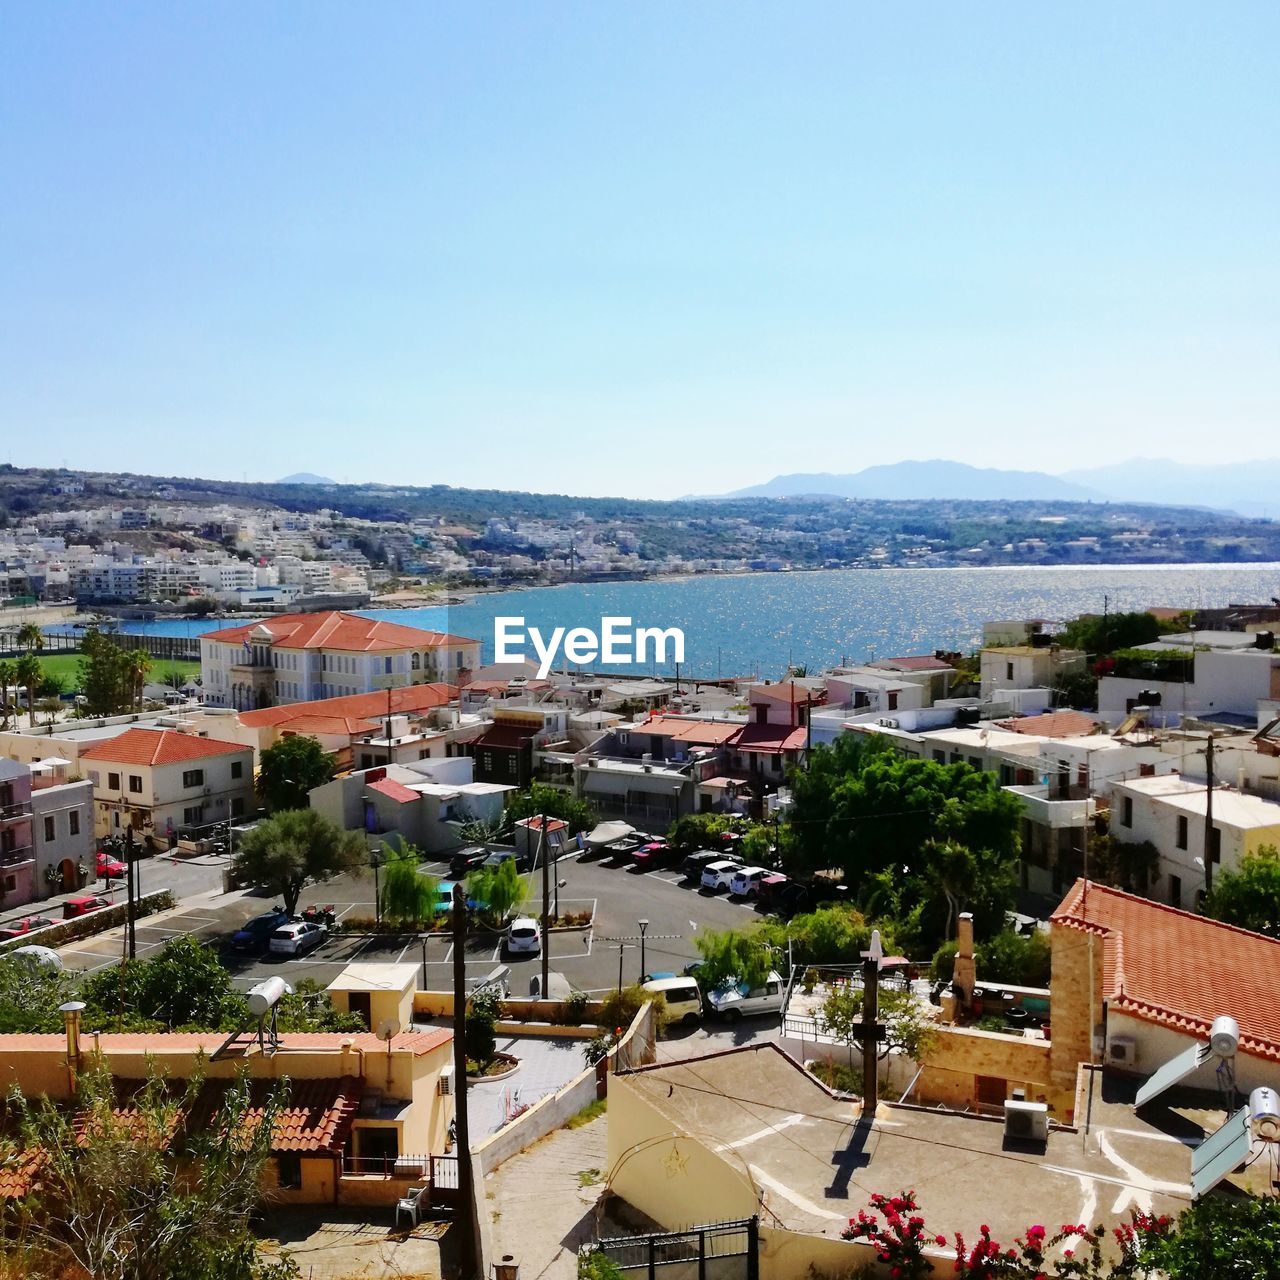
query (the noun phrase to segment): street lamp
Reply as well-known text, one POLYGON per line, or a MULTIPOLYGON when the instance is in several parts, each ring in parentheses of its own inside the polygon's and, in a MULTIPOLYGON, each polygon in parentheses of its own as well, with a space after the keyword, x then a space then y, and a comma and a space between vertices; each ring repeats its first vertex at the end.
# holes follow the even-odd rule
POLYGON ((380 850, 376 849, 370 852, 370 865, 373 871, 375 880, 375 919, 377 923, 381 924, 382 913, 379 882, 379 871, 382 864, 382 855, 380 850))
POLYGON ((649 923, 648 919, 640 919, 638 922, 640 930, 640 937, 641 981, 644 981, 646 969, 645 964, 645 937, 649 923))
POLYGON ((563 879, 558 879, 555 883, 554 905, 553 918, 558 921, 559 917, 559 907, 558 903, 559 897, 559 889, 567 886, 567 880, 563 879))

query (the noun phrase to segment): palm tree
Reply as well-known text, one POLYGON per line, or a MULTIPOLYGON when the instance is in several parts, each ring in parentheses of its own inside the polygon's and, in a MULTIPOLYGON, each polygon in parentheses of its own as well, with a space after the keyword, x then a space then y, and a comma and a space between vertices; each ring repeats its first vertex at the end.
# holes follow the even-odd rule
POLYGON ((143 689, 147 673, 151 664, 148 654, 139 648, 128 652, 124 664, 130 700, 136 708, 141 709, 143 689))
POLYGON ((0 660, 0 725, 7 727, 10 712, 9 689, 19 683, 17 675, 16 665, 13 661, 5 660, 0 660))
POLYGON ((17 630, 17 643, 26 650, 29 655, 44 647, 44 636, 39 626, 33 622, 26 622, 17 630))
POLYGON ((33 728, 35 724, 35 700, 38 686, 43 678, 43 668, 38 658, 29 652, 18 659, 15 665, 17 679, 17 683, 25 686, 30 724, 33 728))

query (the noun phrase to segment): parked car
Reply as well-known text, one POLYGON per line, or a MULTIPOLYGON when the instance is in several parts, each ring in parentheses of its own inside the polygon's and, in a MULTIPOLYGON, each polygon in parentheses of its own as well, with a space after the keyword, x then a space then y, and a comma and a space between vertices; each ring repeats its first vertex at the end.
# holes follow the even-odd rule
POLYGON ((656 840, 637 849, 634 856, 634 868, 639 871, 647 871, 670 866, 679 859, 678 851, 665 840, 656 840))
POLYGON ((270 936, 269 948, 270 954, 297 956, 303 955, 320 946, 327 935, 327 929, 321 924, 304 921, 295 921, 276 929, 270 936))
POLYGON ((531 868, 534 854, 530 851, 526 853, 518 854, 513 849, 503 849, 490 852, 486 857, 481 865, 488 867, 496 867, 508 861, 514 861, 518 871, 526 871, 531 868))
POLYGON ((506 935, 505 944, 509 954, 540 954, 542 944, 540 924, 531 917, 518 917, 511 922, 506 935))
POLYGON ((761 879, 758 886, 756 895, 759 902, 770 909, 776 909, 786 893, 786 887, 792 883, 791 879, 781 872, 769 871, 761 879))
POLYGON ((29 916, 9 923, 0 928, 0 941, 23 936, 31 931, 50 926, 55 922, 50 918, 42 916, 29 916))
POLYGON ((694 977, 671 976, 654 977, 643 984, 643 990, 664 996, 670 1018, 690 1025, 701 1020, 703 1004, 701 991, 694 977))
POLYGON ((745 983, 727 985, 710 992, 708 1002, 715 1013, 728 1021, 736 1021, 742 1017, 781 1013, 785 996, 785 988, 781 975, 771 970, 763 986, 749 989, 745 983))
POLYGON ((683 876, 696 884, 701 882, 702 871, 708 863, 723 860, 723 853, 717 850, 703 849, 687 855, 682 865, 683 876))
POLYGON ((99 895, 79 895, 68 899, 64 902, 63 911, 63 919, 74 919, 111 905, 110 900, 99 895))
POLYGON ((470 871, 483 864, 490 854, 487 849, 476 847, 464 849, 453 854, 450 859, 449 868, 450 875, 456 879, 464 877, 470 871))
POLYGON ((104 850, 98 850, 96 857, 96 871, 98 878, 113 879, 124 879, 127 875, 127 865, 104 850))
POLYGON ((701 888, 716 893, 729 889, 735 876, 741 869, 740 864, 730 860, 715 860, 707 863, 703 868, 700 882, 701 888))
POLYGON ((765 876, 769 874, 767 869, 760 867, 745 866, 739 868, 732 880, 729 887, 730 894, 737 897, 753 897, 757 895, 761 884, 765 876))
POLYGON ((229 944, 232 950, 245 953, 261 951, 267 944, 276 930, 290 923, 290 918, 283 908, 276 907, 247 921, 243 926, 232 934, 229 944))

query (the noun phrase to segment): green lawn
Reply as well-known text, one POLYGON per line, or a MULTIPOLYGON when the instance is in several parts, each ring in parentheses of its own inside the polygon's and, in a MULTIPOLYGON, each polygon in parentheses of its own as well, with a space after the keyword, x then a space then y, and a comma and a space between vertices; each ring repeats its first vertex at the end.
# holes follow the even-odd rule
MULTIPOLYGON (((63 680, 65 690, 69 692, 78 687, 80 655, 72 651, 38 655, 45 672, 63 680)), ((163 683, 167 674, 174 670, 180 670, 186 678, 193 678, 200 675, 200 665, 199 661, 160 659, 153 659, 147 675, 148 682, 163 683)))

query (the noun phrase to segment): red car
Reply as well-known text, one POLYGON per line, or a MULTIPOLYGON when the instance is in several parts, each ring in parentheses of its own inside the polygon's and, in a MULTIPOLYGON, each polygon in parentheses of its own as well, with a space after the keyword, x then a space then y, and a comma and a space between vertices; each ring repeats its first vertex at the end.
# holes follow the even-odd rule
POLYGON ((127 868, 125 863, 101 850, 99 850, 96 857, 96 871, 98 878, 113 879, 124 879, 127 875, 127 868))
POLYGON ((22 936, 34 930, 46 927, 55 923, 51 918, 39 916, 31 916, 14 921, 0 928, 0 940, 6 940, 22 936))
POLYGON ((646 871, 669 866, 679 860, 677 850, 665 840, 656 840, 637 849, 633 858, 635 869, 639 871, 646 871))
POLYGON ((64 919, 74 919, 96 910, 110 906, 110 902, 107 898, 97 895, 81 895, 67 899, 64 904, 64 919))

